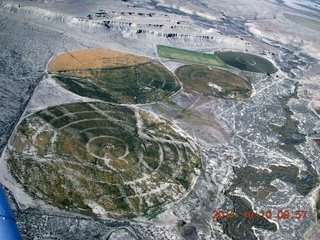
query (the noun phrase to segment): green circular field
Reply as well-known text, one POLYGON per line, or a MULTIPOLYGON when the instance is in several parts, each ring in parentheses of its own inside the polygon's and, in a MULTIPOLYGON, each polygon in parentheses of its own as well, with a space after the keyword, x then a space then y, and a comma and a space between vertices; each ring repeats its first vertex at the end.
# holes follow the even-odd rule
POLYGON ((260 73, 271 74, 272 74, 278 71, 276 67, 269 61, 266 59, 253 54, 245 53, 241 52, 223 51, 217 51, 219 52, 215 52, 215 55, 224 62, 229 65, 236 68, 247 71, 260 73))
POLYGON ((48 70, 61 85, 70 91, 82 96, 114 103, 127 104, 141 104, 160 101, 169 97, 180 89, 180 84, 172 73, 159 63, 147 58, 110 50, 88 49, 61 54, 52 59, 48 66, 48 70))
POLYGON ((250 83, 246 80, 234 74, 227 71, 216 68, 206 66, 202 65, 186 65, 188 66, 183 66, 176 69, 175 73, 180 80, 183 84, 184 88, 192 90, 201 93, 205 95, 218 97, 223 98, 238 99, 247 98, 251 96, 252 91, 252 87, 250 83))
POLYGON ((201 162, 199 149, 192 140, 177 127, 167 120, 156 116, 148 112, 134 108, 103 103, 92 102, 63 105, 47 109, 36 113, 22 121, 12 142, 12 148, 9 152, 8 164, 14 177, 30 195, 58 207, 88 214, 113 217, 135 217, 141 215, 153 217, 159 213, 165 205, 182 197, 190 190, 197 177, 197 169, 201 169, 201 162))

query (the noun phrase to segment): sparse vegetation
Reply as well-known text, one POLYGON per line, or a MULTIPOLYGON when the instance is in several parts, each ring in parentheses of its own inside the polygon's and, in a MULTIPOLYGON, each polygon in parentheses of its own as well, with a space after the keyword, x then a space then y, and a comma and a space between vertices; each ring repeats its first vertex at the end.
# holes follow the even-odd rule
POLYGON ((320 221, 320 191, 319 189, 318 193, 316 205, 317 216, 317 220, 320 221))
POLYGON ((283 126, 270 125, 268 126, 278 134, 279 134, 278 138, 281 143, 282 141, 280 148, 289 153, 303 160, 307 169, 305 170, 301 170, 299 176, 297 176, 296 181, 297 190, 301 195, 306 196, 316 187, 319 182, 319 177, 317 172, 314 168, 309 159, 296 148, 296 146, 306 141, 306 137, 304 133, 300 133, 299 126, 299 122, 292 117, 294 113, 293 113, 288 105, 290 98, 298 98, 298 94, 297 89, 298 85, 296 82, 294 92, 288 96, 278 99, 281 105, 284 112, 285 118, 286 120, 283 126))
POLYGON ((178 220, 177 222, 177 226, 178 228, 183 226, 187 223, 183 220, 178 220))
POLYGON ((178 68, 175 72, 178 77, 183 84, 186 90, 193 90, 197 92, 201 93, 205 95, 214 96, 224 98, 233 98, 238 99, 247 98, 251 96, 252 91, 252 87, 250 83, 244 79, 236 75, 224 70, 209 67, 201 65, 189 65, 187 66, 183 66, 178 68))
POLYGON ((240 187, 248 196, 256 198, 266 198, 270 193, 278 191, 276 187, 271 184, 274 179, 280 179, 289 183, 293 184, 297 184, 298 180, 299 170, 296 166, 292 165, 287 167, 279 166, 270 166, 271 171, 265 170, 258 170, 255 168, 250 166, 243 168, 239 168, 235 167, 234 171, 237 177, 232 186, 231 191, 236 187, 240 187), (249 178, 246 176, 250 176, 249 178))
POLYGON ((277 231, 278 229, 277 225, 273 222, 268 220, 268 219, 261 216, 256 212, 254 212, 254 218, 250 219, 243 216, 244 212, 253 211, 250 202, 240 196, 236 196, 232 195, 227 192, 227 196, 230 198, 234 205, 234 209, 233 210, 236 216, 236 217, 232 218, 231 216, 218 220, 223 226, 223 229, 226 234, 233 239, 255 239, 254 232, 252 228, 257 228, 264 229, 270 231, 277 231))
POLYGON ((90 56, 91 50, 81 50, 60 55, 53 59, 49 66, 49 71, 54 74, 55 79, 65 88, 79 95, 101 100, 108 102, 119 103, 140 104, 160 101, 168 97, 180 89, 180 85, 174 75, 159 63, 153 62, 149 59, 128 54, 112 51, 108 51, 101 53, 101 57, 95 50, 94 52, 97 56, 90 56), (65 65, 61 64, 69 59, 71 62, 65 65), (89 59, 93 58, 91 62, 87 59, 86 55, 90 55, 89 59))
POLYGON ((89 202, 99 205, 107 212, 120 214, 124 217, 131 218, 144 213, 146 217, 153 218, 163 210, 163 206, 190 190, 191 184, 196 177, 195 168, 201 168, 200 152, 191 145, 191 139, 185 137, 175 131, 170 122, 164 119, 157 120, 150 113, 128 107, 108 104, 91 102, 70 104, 50 108, 37 113, 24 120, 19 127, 14 143, 18 147, 10 153, 8 163, 13 174, 17 180, 31 196, 39 198, 60 208, 81 212, 89 215, 94 213, 89 202))

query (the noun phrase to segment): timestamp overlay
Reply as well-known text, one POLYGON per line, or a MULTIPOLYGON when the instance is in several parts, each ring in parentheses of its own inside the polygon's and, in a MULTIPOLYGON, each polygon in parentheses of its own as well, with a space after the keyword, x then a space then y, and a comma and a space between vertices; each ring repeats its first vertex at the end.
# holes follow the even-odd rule
MULTIPOLYGON (((283 208, 279 203, 278 207, 274 205, 273 207, 252 209, 248 204, 246 209, 244 204, 242 208, 229 206, 223 206, 220 208, 212 209, 211 216, 213 224, 217 223, 226 226, 223 230, 225 232, 229 232, 233 229, 237 228, 237 226, 255 226, 254 235, 259 239, 269 239, 271 235, 282 231, 288 232, 288 226, 294 226, 299 225, 303 229, 308 229, 309 223, 315 218, 313 210, 298 204, 296 205, 293 204, 283 208)), ((296 203, 298 199, 293 198, 288 200, 296 203)), ((303 230, 301 234, 306 235, 303 230)))
POLYGON ((213 210, 212 215, 212 219, 217 220, 221 220, 225 218, 229 218, 236 219, 234 218, 243 219, 247 219, 251 220, 255 218, 257 218, 257 216, 268 219, 274 219, 274 218, 286 220, 291 219, 303 220, 307 217, 308 211, 306 210, 301 209, 293 211, 279 209, 281 210, 262 210, 258 213, 253 211, 254 210, 243 210, 242 213, 237 213, 233 210, 221 210, 216 209, 218 210, 213 210))

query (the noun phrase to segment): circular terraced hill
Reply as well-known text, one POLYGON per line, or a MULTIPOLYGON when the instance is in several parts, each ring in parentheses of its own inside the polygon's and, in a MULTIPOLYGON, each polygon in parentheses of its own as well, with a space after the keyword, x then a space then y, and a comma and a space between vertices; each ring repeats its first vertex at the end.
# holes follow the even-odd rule
POLYGON ((11 171, 16 179, 30 195, 58 207, 85 213, 113 217, 117 216, 132 217, 143 215, 150 217, 157 215, 167 204, 184 196, 191 188, 197 177, 197 173, 201 166, 200 153, 198 148, 190 138, 176 126, 167 120, 156 116, 150 113, 133 107, 121 106, 104 103, 91 102, 71 104, 54 107, 36 113, 22 121, 11 144, 12 148, 9 152, 10 157, 8 161, 11 171))
POLYGON ((240 52, 224 51, 218 51, 214 53, 220 59, 227 64, 233 67, 235 67, 242 70, 253 72, 269 74, 273 74, 279 70, 268 60, 259 56, 252 54, 240 52))
POLYGON ((246 80, 230 72, 220 69, 212 67, 201 65, 185 65, 187 66, 182 66, 176 69, 175 73, 183 84, 185 89, 192 90, 203 94, 209 96, 213 96, 222 98, 237 99, 249 98, 252 93, 252 85, 246 80))
POLYGON ((65 88, 79 95, 114 103, 137 104, 141 104, 160 101, 169 97, 180 89, 180 84, 173 74, 158 62, 154 61, 145 57, 136 56, 131 54, 111 50, 93 49, 88 49, 64 53, 59 55, 52 59, 48 65, 48 72, 65 88))

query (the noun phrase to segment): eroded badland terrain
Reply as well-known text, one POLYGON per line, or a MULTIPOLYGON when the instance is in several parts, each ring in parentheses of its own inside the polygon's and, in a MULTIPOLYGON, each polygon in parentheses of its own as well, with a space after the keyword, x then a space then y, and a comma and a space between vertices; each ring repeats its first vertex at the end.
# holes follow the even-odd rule
POLYGON ((320 2, 316 0, 283 0, 191 1, 73 0, 19 1, 0 1, 0 41, 2 49, 0 56, 0 137, 1 165, 0 182, 4 185, 23 239, 318 239, 320 232, 320 94, 320 39, 320 2))

